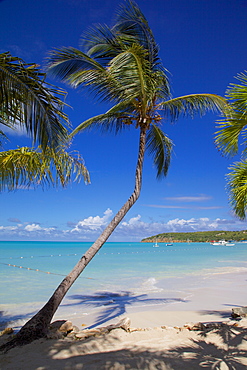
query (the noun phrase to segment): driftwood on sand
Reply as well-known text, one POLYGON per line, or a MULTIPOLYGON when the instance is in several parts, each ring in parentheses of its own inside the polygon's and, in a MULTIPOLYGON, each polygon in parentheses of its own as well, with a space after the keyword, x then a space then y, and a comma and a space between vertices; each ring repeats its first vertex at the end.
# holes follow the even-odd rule
MULTIPOLYGON (((208 322, 188 323, 179 327, 170 327, 165 325, 155 328, 132 328, 130 319, 124 318, 115 324, 93 329, 80 329, 74 326, 70 321, 62 320, 53 322, 50 326, 49 332, 46 339, 39 339, 25 346, 13 348, 0 356, 0 368, 4 370, 31 368, 37 368, 58 370, 63 368, 70 369, 109 369, 113 370, 123 368, 148 369, 154 368, 169 369, 195 369, 204 368, 227 369, 246 369, 247 363, 247 318, 235 319, 229 319, 224 322, 208 322)), ((5 329, 0 339, 3 344, 14 335, 12 329, 5 329)))

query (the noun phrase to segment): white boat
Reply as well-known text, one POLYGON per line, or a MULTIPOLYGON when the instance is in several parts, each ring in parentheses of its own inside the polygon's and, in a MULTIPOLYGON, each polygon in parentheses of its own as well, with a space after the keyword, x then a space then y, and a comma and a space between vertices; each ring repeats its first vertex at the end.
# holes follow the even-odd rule
POLYGON ((170 240, 167 244, 166 242, 166 246, 172 246, 173 244, 171 237, 170 240))
POLYGON ((159 245, 156 240, 156 243, 152 246, 155 247, 159 247, 159 245))
POLYGON ((211 242, 211 245, 218 246, 234 246, 235 244, 231 242, 228 242, 224 240, 220 240, 216 242, 215 241, 211 242))

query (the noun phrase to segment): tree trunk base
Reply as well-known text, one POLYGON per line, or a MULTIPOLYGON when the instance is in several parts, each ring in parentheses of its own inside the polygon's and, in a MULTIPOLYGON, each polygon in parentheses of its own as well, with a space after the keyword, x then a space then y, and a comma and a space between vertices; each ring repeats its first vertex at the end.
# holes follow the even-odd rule
POLYGON ((4 352, 5 353, 11 349, 18 346, 23 346, 32 342, 37 339, 46 338, 48 331, 43 325, 39 325, 33 326, 35 325, 30 325, 26 326, 24 325, 22 329, 9 341, 0 346, 0 351, 4 352))

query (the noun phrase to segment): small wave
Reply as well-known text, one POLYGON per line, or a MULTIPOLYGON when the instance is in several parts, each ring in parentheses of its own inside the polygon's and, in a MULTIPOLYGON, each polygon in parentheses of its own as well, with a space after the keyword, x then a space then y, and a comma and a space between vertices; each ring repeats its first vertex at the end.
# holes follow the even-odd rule
POLYGON ((247 268, 245 267, 241 267, 231 266, 229 267, 223 267, 215 269, 204 269, 202 270, 200 275, 204 276, 213 275, 230 274, 242 273, 246 273, 247 272, 247 268))
POLYGON ((154 277, 150 277, 150 278, 143 282, 139 288, 138 287, 138 292, 146 293, 149 292, 159 292, 163 291, 163 289, 156 286, 157 282, 158 283, 156 279, 154 277))

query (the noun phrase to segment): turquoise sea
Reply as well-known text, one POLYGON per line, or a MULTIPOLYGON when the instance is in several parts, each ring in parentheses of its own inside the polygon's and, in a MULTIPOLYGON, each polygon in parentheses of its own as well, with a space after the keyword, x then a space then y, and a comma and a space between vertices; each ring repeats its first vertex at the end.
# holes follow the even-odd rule
MULTIPOLYGON (((82 295, 92 295, 98 292, 107 292, 111 294, 119 294, 119 292, 128 292, 132 294, 148 294, 161 291, 164 286, 169 286, 171 291, 174 278, 180 277, 196 277, 216 272, 239 271, 247 267, 247 243, 237 243, 231 247, 213 246, 208 243, 175 243, 171 246, 167 246, 163 243, 159 243, 159 248, 154 248, 152 243, 118 243, 110 242, 105 244, 86 268, 67 294, 69 296, 82 295)), ((93 244, 86 242, 32 242, 0 242, 0 284, 1 304, 6 305, 39 302, 46 302, 62 279, 73 267, 81 256, 93 244)))

